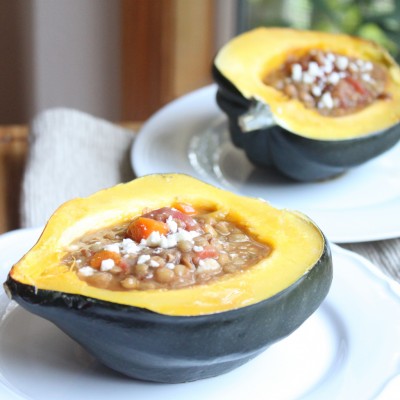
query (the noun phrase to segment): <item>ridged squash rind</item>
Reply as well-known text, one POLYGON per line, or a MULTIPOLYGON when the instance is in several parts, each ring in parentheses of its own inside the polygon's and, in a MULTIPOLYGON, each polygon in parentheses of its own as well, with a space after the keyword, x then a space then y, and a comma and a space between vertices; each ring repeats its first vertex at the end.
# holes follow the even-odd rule
POLYGON ((272 166, 288 177, 300 181, 314 181, 333 177, 342 173, 353 167, 360 165, 383 153, 395 145, 400 140, 400 68, 385 50, 372 42, 351 36, 307 31, 301 31, 285 28, 258 28, 238 36, 226 44, 218 53, 214 61, 212 69, 214 79, 218 86, 217 103, 228 118, 229 129, 233 143, 244 150, 249 159, 255 164, 264 167, 272 166), (263 83, 263 77, 285 60, 287 55, 299 51, 305 52, 310 49, 319 49, 356 57, 381 63, 387 69, 389 78, 386 88, 387 98, 377 101, 360 111, 341 117, 329 117, 320 115, 316 110, 306 108, 300 101, 289 98, 279 91, 263 83), (261 102, 268 105, 276 123, 245 133, 238 119, 248 112, 255 102, 261 102))

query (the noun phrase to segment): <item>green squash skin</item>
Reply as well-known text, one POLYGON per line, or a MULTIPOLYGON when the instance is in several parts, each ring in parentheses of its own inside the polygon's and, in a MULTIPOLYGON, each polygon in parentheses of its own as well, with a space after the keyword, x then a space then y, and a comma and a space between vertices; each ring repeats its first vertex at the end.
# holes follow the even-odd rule
POLYGON ((27 310, 52 322, 106 366, 127 376, 141 380, 168 383, 178 383, 192 381, 216 376, 237 368, 262 352, 270 345, 294 332, 320 305, 328 293, 332 280, 332 259, 329 246, 325 239, 325 247, 319 261, 291 286, 272 297, 253 305, 229 311, 207 315, 183 317, 163 315, 144 309, 112 303, 92 298, 46 290, 36 290, 31 286, 19 283, 9 276, 5 284, 6 291, 17 303, 27 310))
POLYGON ((340 140, 319 140, 307 138, 296 134, 276 125, 266 128, 244 133, 238 123, 238 117, 247 112, 252 104, 251 100, 245 98, 231 82, 227 80, 214 64, 212 70, 214 79, 218 86, 216 101, 219 107, 227 115, 231 138, 235 146, 243 149, 251 162, 260 167, 273 167, 286 176, 297 181, 316 181, 331 178, 368 161, 390 149, 400 140, 400 122, 385 130, 356 138, 340 140))

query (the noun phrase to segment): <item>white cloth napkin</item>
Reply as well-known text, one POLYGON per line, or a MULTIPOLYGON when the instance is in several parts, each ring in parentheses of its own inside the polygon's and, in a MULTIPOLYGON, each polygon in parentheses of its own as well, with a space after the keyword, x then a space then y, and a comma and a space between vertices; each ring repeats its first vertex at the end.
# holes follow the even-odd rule
POLYGON ((22 227, 32 227, 44 225, 56 208, 64 202, 72 198, 86 196, 99 190, 135 178, 130 163, 130 150, 134 136, 132 131, 76 110, 61 108, 46 110, 37 116, 33 121, 30 127, 30 147, 22 185, 21 202, 20 207, 22 227))

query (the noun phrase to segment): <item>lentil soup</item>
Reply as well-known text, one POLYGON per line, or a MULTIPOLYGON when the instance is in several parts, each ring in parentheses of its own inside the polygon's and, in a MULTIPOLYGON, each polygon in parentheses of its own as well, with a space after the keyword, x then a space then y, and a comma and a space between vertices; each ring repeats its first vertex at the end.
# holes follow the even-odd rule
POLYGON ((322 115, 336 117, 351 114, 371 104, 378 99, 389 98, 385 91, 385 86, 388 78, 386 69, 381 65, 373 62, 346 56, 331 52, 326 52, 318 50, 313 50, 301 56, 290 56, 281 67, 267 75, 264 79, 264 83, 281 91, 291 98, 299 100, 308 108, 314 108, 322 115))
POLYGON ((190 204, 180 203, 173 206, 145 212, 134 220, 96 232, 88 234, 71 244, 68 253, 64 258, 63 263, 76 270, 79 278, 94 286, 114 290, 144 290, 161 288, 174 289, 206 283, 224 275, 239 272, 254 265, 269 254, 271 249, 268 245, 259 242, 234 222, 224 213, 216 211, 196 210, 190 204))

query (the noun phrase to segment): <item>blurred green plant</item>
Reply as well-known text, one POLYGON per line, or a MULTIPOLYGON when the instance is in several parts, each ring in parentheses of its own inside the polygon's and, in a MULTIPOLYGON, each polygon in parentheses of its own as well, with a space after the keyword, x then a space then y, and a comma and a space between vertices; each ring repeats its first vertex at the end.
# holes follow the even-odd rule
POLYGON ((387 49, 399 62, 400 58, 400 0, 277 0, 241 0, 239 12, 239 30, 243 31, 259 26, 288 26, 300 29, 307 29, 334 32, 340 32, 362 37, 376 42, 387 49))

